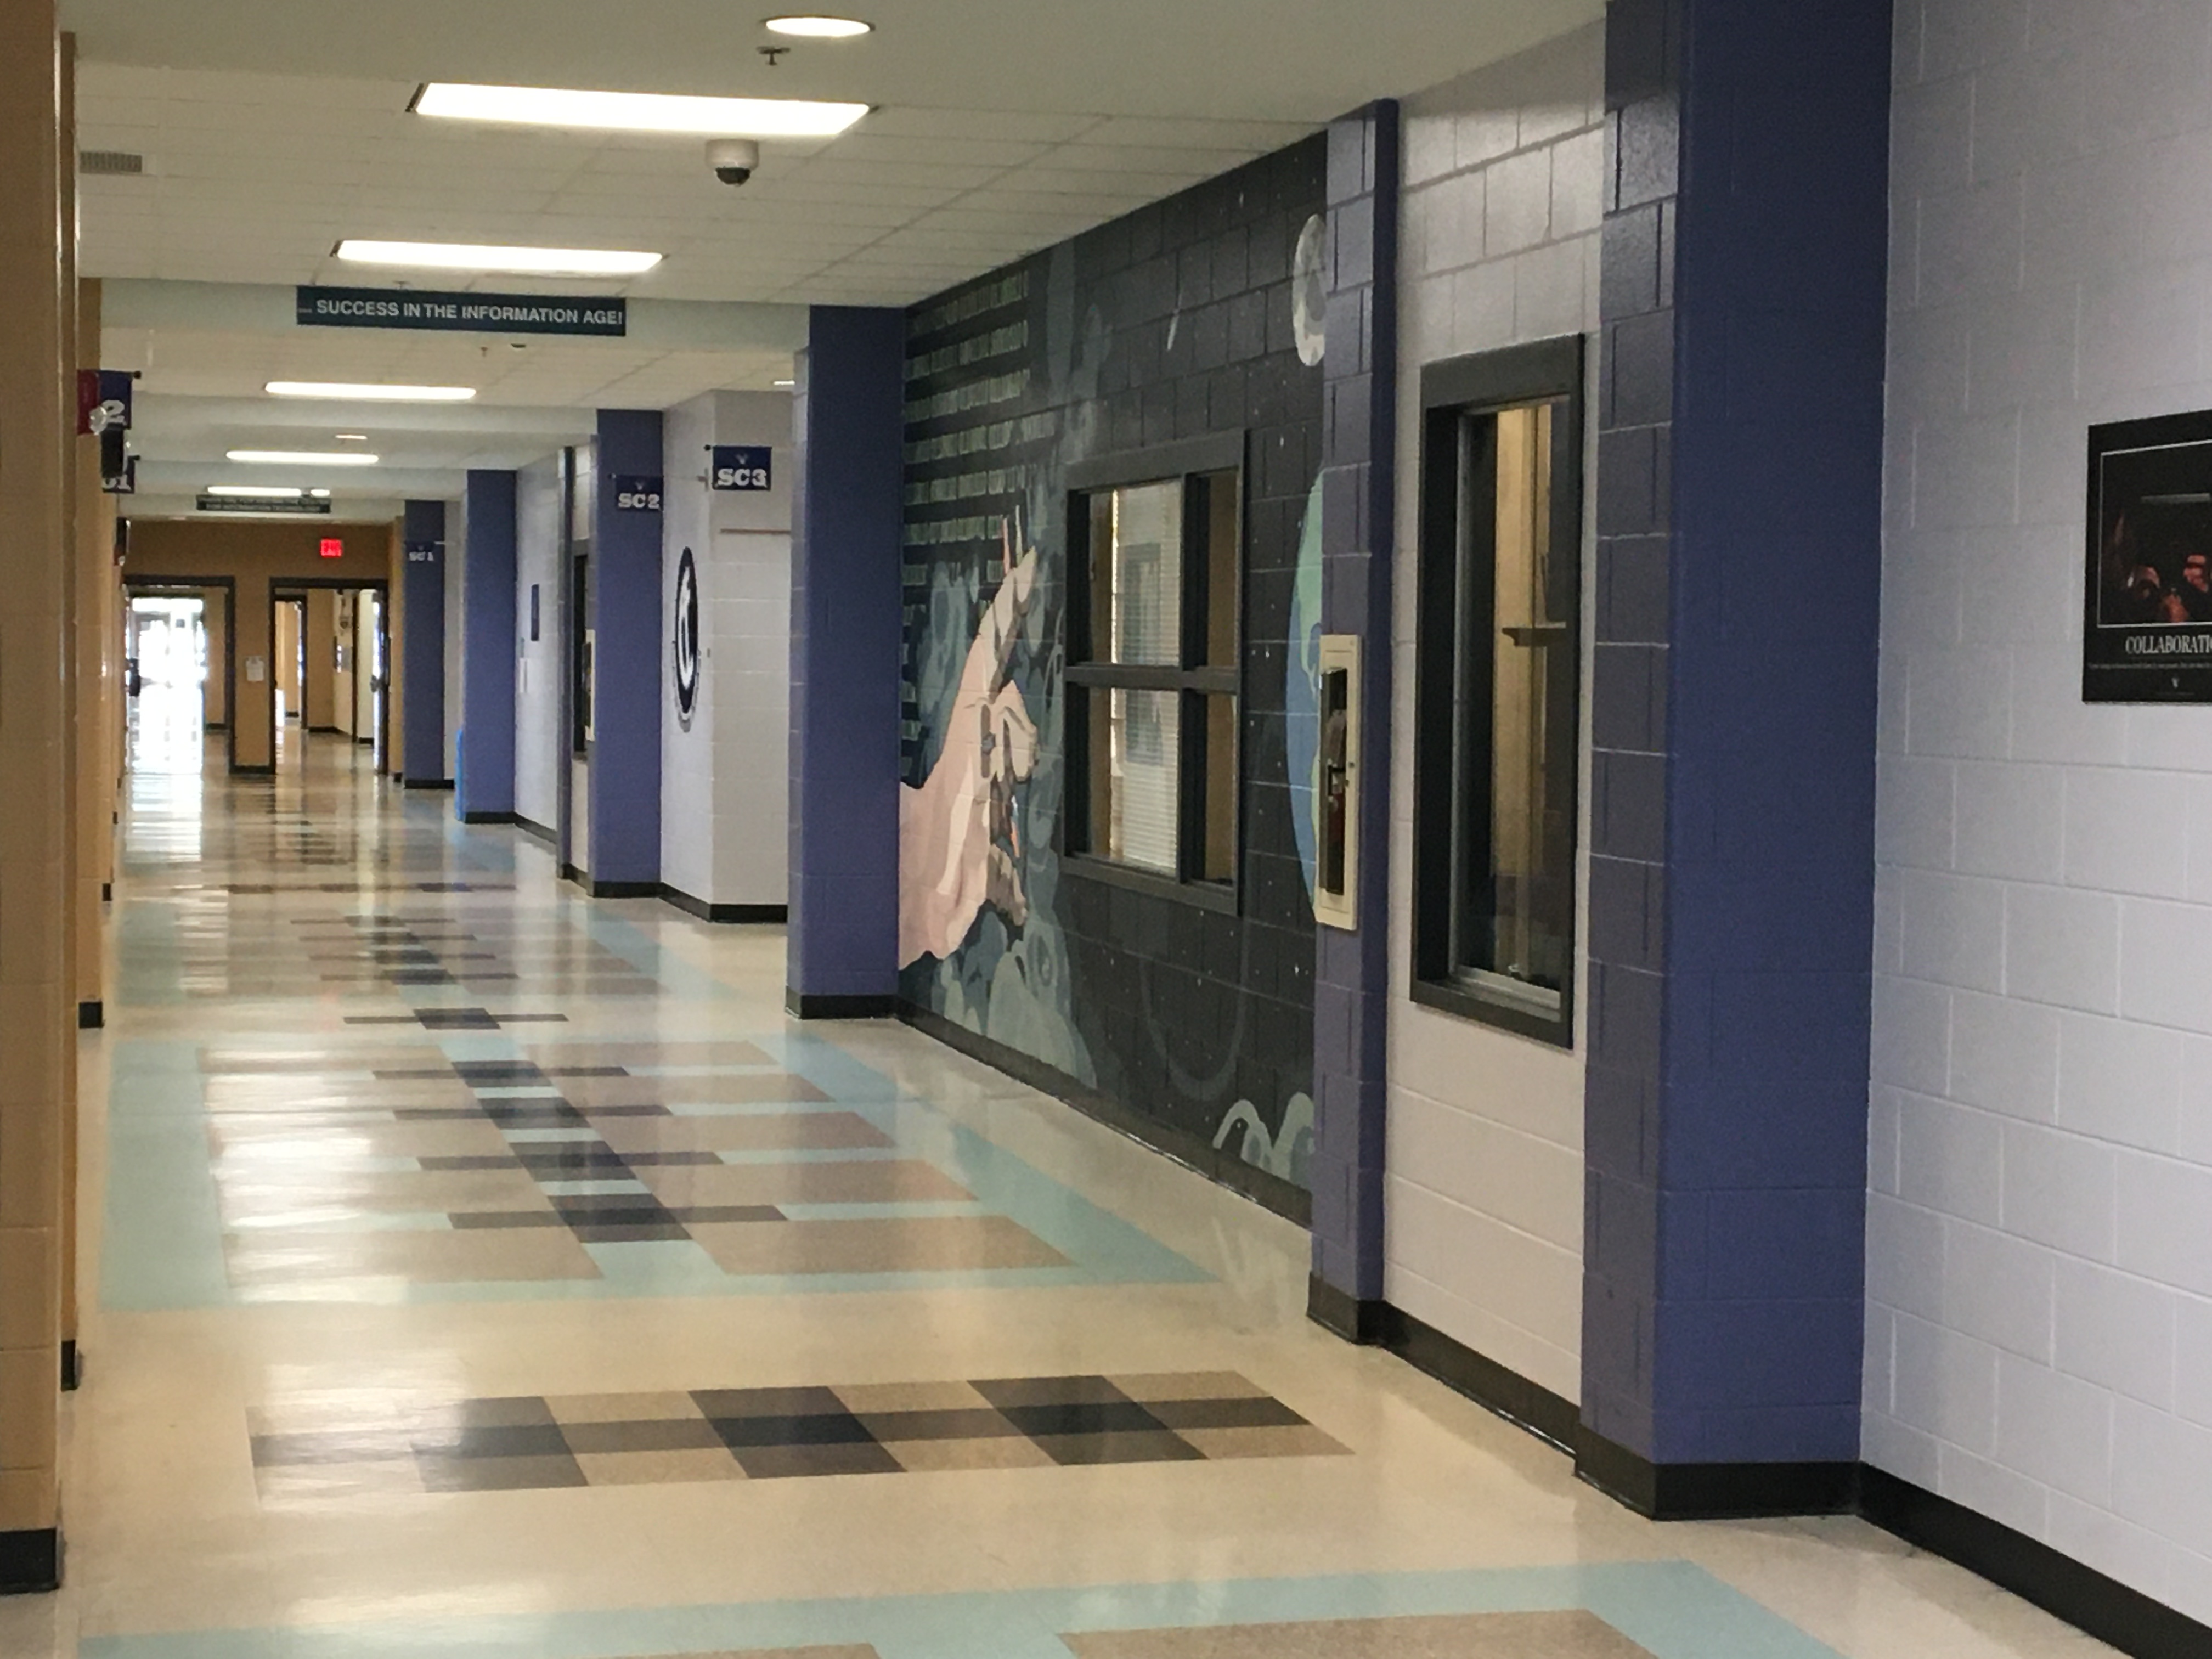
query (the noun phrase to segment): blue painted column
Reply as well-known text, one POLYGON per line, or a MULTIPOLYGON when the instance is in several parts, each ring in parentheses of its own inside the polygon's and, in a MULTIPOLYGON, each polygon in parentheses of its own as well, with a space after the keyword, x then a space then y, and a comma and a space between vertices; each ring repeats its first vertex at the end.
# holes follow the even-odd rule
POLYGON ((588 625, 594 631, 593 733, 590 747, 589 851, 591 891, 600 896, 656 896, 659 894, 662 665, 662 516, 658 502, 663 459, 662 415, 658 411, 601 410, 598 414, 588 625), (650 483, 653 505, 647 507, 633 483, 650 483))
POLYGON ((814 307, 795 400, 798 482, 793 501, 790 883, 786 1006, 802 1018, 889 1013, 896 988, 899 834, 898 826, 904 313, 890 310, 814 307))
POLYGON ((1777 7, 1760 0, 1613 0, 1606 70, 1613 165, 1604 229, 1593 768, 1582 1473, 1644 1512, 1665 1516, 1824 1510, 1849 1502, 1858 1451, 1872 915, 1891 15, 1886 0, 1777 7))
POLYGON ((1392 605, 1395 455, 1397 237, 1400 176, 1398 106, 1386 101, 1333 123, 1328 131, 1327 307, 1322 471, 1323 632, 1358 637, 1361 712, 1357 840, 1357 932, 1319 926, 1315 998, 1316 1133, 1310 1310, 1316 1320, 1353 1340, 1371 1340, 1382 1296, 1384 1135, 1386 1098, 1392 605))
POLYGON ((451 781, 445 775, 446 620, 446 503, 441 501, 407 501, 403 510, 404 661, 399 665, 404 687, 399 769, 404 787, 437 788, 451 781))
POLYGON ((465 823, 512 823, 515 811, 516 581, 517 576, 516 476, 512 471, 471 470, 465 479, 462 665, 462 745, 458 810, 465 823))

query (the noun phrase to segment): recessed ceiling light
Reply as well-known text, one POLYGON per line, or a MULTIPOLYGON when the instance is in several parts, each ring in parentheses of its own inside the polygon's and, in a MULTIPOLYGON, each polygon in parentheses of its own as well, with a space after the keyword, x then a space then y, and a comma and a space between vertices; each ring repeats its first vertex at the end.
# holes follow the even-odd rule
POLYGON ((303 490, 294 487, 270 487, 215 484, 206 486, 204 492, 210 496, 264 500, 295 500, 301 497, 303 490))
POLYGON ((410 106, 416 113, 433 117, 580 129, 751 137, 829 137, 842 132, 868 112, 869 106, 859 103, 439 83, 426 84, 410 106))
POLYGON ((472 387, 363 383, 328 383, 276 380, 265 384, 265 391, 274 396, 331 399, 419 402, 458 402, 473 398, 477 392, 472 387))
POLYGON ((629 276, 648 270, 662 260, 658 252, 590 249, 574 249, 347 239, 339 243, 336 257, 349 263, 518 274, 583 276, 629 276))
POLYGON ((772 381, 772 386, 776 389, 795 389, 795 380, 787 379, 779 379, 772 381))
POLYGON ((263 465, 367 466, 379 464, 380 456, 356 451, 325 452, 298 452, 243 449, 227 451, 227 458, 234 463, 263 465))
POLYGON ((309 490, 308 494, 312 498, 319 499, 329 499, 331 494, 331 489, 319 488, 309 490))
POLYGON ((368 434, 348 433, 334 434, 334 439, 340 441, 358 442, 368 442, 368 434))
POLYGON ((872 25, 859 20, 833 16, 801 15, 774 17, 765 20, 764 27, 771 32, 784 35, 822 39, 848 39, 872 33, 872 25))

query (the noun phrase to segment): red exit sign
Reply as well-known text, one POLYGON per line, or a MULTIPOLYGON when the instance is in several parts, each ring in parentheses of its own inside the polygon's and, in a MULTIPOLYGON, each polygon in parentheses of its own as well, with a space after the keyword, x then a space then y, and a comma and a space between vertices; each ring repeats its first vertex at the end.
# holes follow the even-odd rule
POLYGON ((319 555, 325 560, 341 558, 343 553, 343 544, 342 539, 334 538, 324 538, 319 542, 319 555))

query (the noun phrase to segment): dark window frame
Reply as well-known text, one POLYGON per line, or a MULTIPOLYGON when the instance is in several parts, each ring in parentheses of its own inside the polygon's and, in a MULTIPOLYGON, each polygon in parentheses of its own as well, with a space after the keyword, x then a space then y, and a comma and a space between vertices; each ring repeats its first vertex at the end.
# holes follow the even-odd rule
POLYGON ((1070 874, 1229 914, 1241 914, 1243 891, 1247 772, 1245 655, 1250 477, 1247 432, 1237 429, 1072 464, 1066 475, 1067 599, 1064 636, 1066 695, 1062 732, 1066 783, 1057 849, 1070 874), (1180 661, 1176 665, 1115 665, 1091 655, 1091 497, 1107 491, 1179 480, 1184 488, 1180 661), (1177 872, 1171 875, 1089 852, 1091 814, 1089 698, 1116 689, 1178 692, 1177 872), (1193 665, 1206 631, 1200 528, 1205 518, 1192 510, 1203 478, 1224 473, 1236 477, 1235 629, 1230 666, 1193 665), (1210 880, 1193 872, 1204 842, 1207 736, 1204 699, 1210 695, 1233 697, 1236 718, 1234 872, 1227 880, 1210 880))
POLYGON ((1418 1003, 1566 1049, 1573 1049, 1577 981, 1583 944, 1580 929, 1583 560, 1585 416, 1585 342, 1577 334, 1426 365, 1421 377, 1411 1000, 1418 1003), (1572 887, 1567 917, 1567 962, 1554 1013, 1480 991, 1457 963, 1458 908, 1468 896, 1455 872, 1489 857, 1490 787, 1469 780, 1489 775, 1495 619, 1495 546, 1492 534, 1462 532, 1461 436, 1467 418, 1540 402, 1556 403, 1552 453, 1552 546, 1572 553, 1554 566, 1562 610, 1572 619, 1563 644, 1562 677, 1574 692, 1568 720, 1567 864, 1572 887), (1480 610, 1488 621, 1464 631, 1474 648, 1461 653, 1462 624, 1480 610))

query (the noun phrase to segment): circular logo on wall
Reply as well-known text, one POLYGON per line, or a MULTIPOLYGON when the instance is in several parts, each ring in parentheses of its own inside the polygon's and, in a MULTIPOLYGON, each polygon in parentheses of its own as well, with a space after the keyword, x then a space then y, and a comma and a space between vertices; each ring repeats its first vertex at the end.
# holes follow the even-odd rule
POLYGON ((698 576, 692 549, 683 548, 677 568, 673 651, 675 695, 679 723, 684 729, 690 729, 696 709, 701 665, 698 576))

